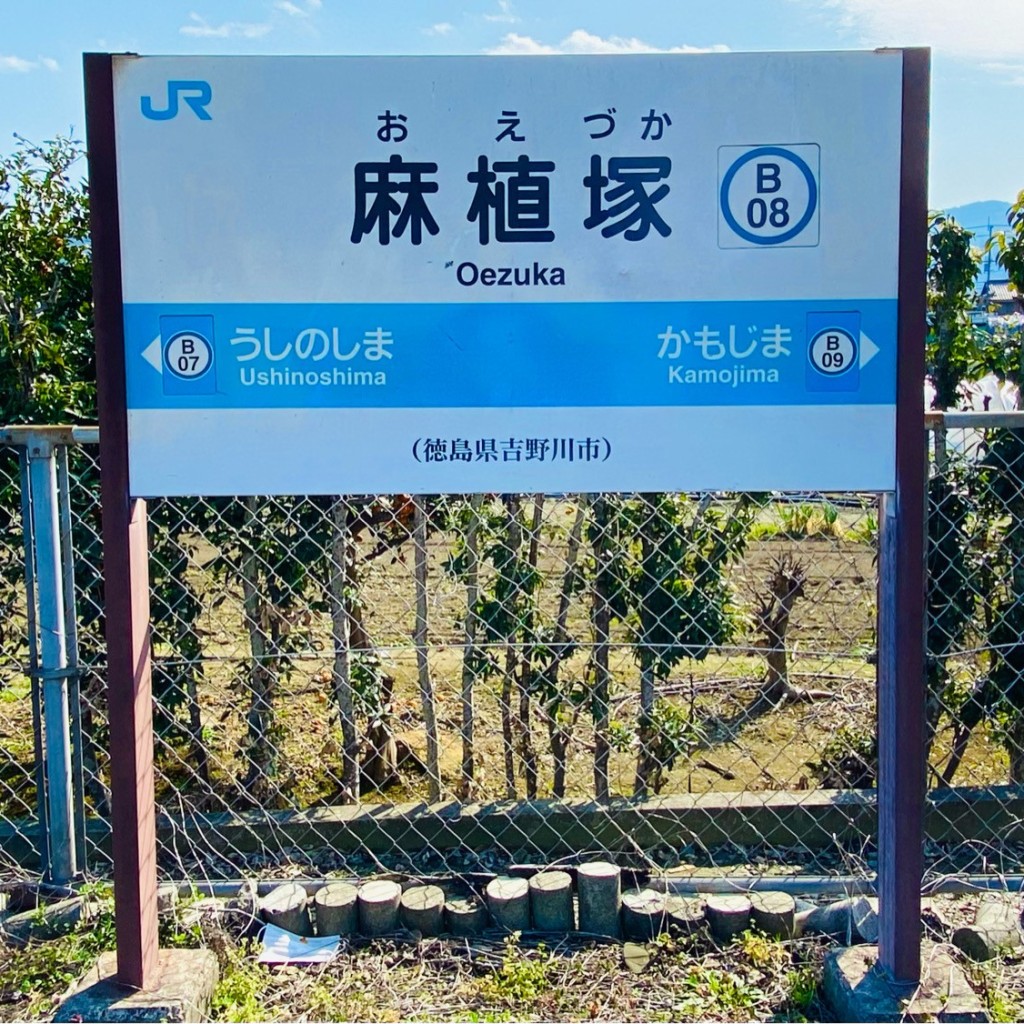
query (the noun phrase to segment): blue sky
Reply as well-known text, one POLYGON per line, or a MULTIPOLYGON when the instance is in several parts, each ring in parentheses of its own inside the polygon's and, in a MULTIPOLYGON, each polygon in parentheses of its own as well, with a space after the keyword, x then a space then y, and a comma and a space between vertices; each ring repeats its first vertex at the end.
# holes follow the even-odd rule
POLYGON ((867 48, 890 45, 932 45, 933 73, 930 195, 932 206, 945 207, 986 199, 1011 200, 1024 186, 1024 136, 1017 116, 1024 100, 1024 0, 245 0, 0 0, 0 146, 9 151, 14 132, 36 141, 71 131, 84 136, 80 53, 89 50, 133 51, 142 53, 391 54, 605 52, 686 49, 770 50, 867 48))

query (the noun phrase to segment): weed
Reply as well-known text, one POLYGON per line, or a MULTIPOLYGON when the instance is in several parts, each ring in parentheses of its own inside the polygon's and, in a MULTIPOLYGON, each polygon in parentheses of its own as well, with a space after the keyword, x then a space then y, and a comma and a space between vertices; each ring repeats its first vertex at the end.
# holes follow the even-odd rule
POLYGON ((790 962, 790 956, 788 950, 780 941, 755 930, 748 930, 737 939, 737 943, 745 956, 754 967, 763 970, 779 970, 790 962))
POLYGON ((781 532, 792 540, 808 536, 812 533, 812 525, 816 517, 816 511, 813 505, 806 503, 779 506, 778 513, 782 528, 781 532))
POLYGON ((741 1015, 743 1019, 751 1019, 750 1010, 757 1004, 760 994, 758 989, 750 985, 734 972, 695 964, 690 970, 682 985, 690 992, 673 1009, 683 1014, 701 1019, 715 1017, 725 1014, 731 1016, 741 1015))
POLYGON ((113 949, 115 945, 114 919, 111 906, 106 905, 88 920, 83 919, 69 932, 56 940, 31 944, 13 953, 3 966, 0 991, 22 997, 27 1003, 28 1014, 35 1014, 46 999, 52 1000, 61 994, 90 967, 101 953, 113 949))
POLYGON ((849 531, 849 537, 853 542, 877 547, 879 528, 877 513, 873 509, 865 512, 859 521, 849 531))
POLYGON ((307 1017, 311 1020, 321 1020, 326 1021, 343 1019, 333 990, 326 983, 318 982, 309 989, 306 997, 307 1007, 307 1017))
POLYGON ((812 965, 803 965, 786 973, 785 983, 789 1005, 796 1010, 803 1012, 809 1010, 815 1001, 818 987, 818 973, 812 965))
POLYGON ((272 982, 271 974, 261 965, 250 960, 250 947, 246 944, 226 951, 226 963, 222 966, 221 977, 215 990, 212 1001, 213 1014, 218 1019, 231 1022, 261 1022, 269 1019, 263 995, 272 982))
POLYGON ((796 505, 782 505, 778 507, 778 515, 782 526, 777 532, 793 540, 816 536, 821 537, 842 538, 846 530, 839 516, 839 510, 831 503, 826 501, 818 505, 803 503, 796 505))
POLYGON ((841 726, 822 748, 819 760, 807 762, 807 766, 823 787, 832 788, 868 788, 873 787, 877 773, 877 739, 873 731, 841 726))
POLYGON ((772 523, 756 523, 751 526, 748 536, 750 541, 754 542, 771 539, 779 534, 780 530, 779 525, 772 523))
POLYGON ((551 974, 554 963, 553 957, 540 945, 533 957, 523 953, 518 946, 519 933, 513 932, 505 941, 505 950, 501 967, 491 976, 483 980, 480 986, 480 993, 485 999, 517 1005, 532 1004, 552 988, 551 974))
POLYGON ((997 965, 998 960, 988 964, 972 963, 966 966, 969 977, 981 997, 991 1020, 996 1024, 1008 1024, 1012 1022, 1024 1020, 1024 1002, 1013 992, 1004 987, 997 965))

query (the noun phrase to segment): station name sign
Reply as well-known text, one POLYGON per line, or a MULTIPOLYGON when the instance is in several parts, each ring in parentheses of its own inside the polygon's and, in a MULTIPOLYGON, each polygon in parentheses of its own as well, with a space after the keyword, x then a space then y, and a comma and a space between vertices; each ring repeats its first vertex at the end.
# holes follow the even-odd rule
POLYGON ((116 57, 114 103, 127 383, 130 488, 133 495, 824 489, 890 490, 894 481, 897 279, 903 54, 875 52, 548 57, 116 57))

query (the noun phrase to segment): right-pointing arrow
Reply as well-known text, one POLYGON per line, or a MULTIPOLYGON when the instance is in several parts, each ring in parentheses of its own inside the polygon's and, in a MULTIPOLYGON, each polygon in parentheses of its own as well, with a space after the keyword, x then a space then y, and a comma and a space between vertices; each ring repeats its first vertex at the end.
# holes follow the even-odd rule
POLYGON ((860 360, 859 364, 862 369, 875 356, 879 353, 880 349, 865 333, 861 332, 860 337, 860 360))

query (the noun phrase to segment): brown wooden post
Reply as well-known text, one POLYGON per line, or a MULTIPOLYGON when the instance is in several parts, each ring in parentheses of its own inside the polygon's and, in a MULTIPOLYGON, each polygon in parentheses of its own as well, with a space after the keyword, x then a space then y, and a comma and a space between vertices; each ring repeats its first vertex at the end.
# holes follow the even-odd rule
POLYGON ((152 989, 158 981, 158 947, 149 588, 145 501, 132 499, 129 486, 125 359, 116 160, 112 55, 86 53, 84 61, 93 274, 93 290, 100 438, 104 597, 110 738, 112 839, 117 949, 117 981, 134 989, 152 989))
POLYGON ((903 50, 902 141, 899 248, 896 439, 896 483, 894 493, 884 498, 881 517, 878 629, 879 836, 878 887, 880 902, 879 954, 881 965, 899 982, 918 982, 921 968, 921 886, 923 870, 923 817, 925 794, 925 568, 926 448, 923 389, 925 376, 928 112, 930 51, 926 49, 903 50))

